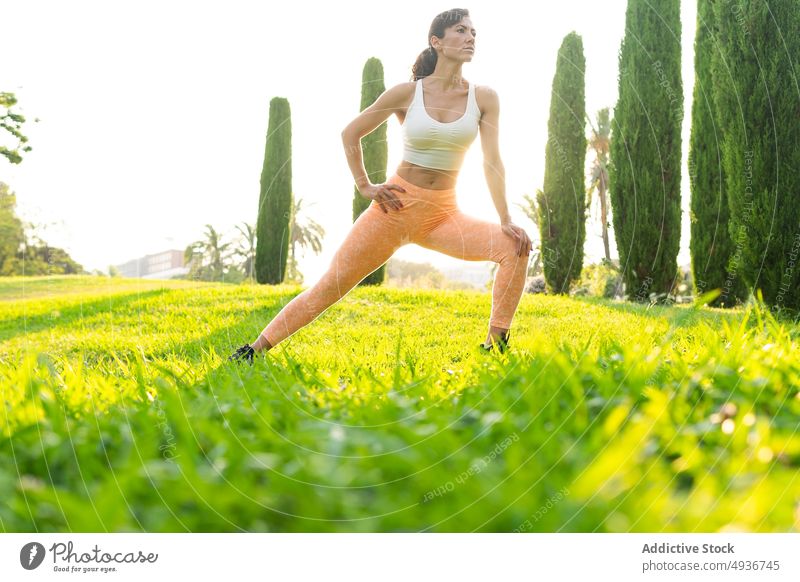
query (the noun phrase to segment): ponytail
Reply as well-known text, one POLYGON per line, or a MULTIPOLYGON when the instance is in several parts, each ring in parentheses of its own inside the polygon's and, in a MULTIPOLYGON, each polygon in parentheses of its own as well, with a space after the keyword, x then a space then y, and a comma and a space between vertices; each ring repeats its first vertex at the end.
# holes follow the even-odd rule
POLYGON ((412 81, 416 81, 429 75, 433 72, 438 59, 438 54, 430 45, 427 49, 421 52, 412 68, 412 81))

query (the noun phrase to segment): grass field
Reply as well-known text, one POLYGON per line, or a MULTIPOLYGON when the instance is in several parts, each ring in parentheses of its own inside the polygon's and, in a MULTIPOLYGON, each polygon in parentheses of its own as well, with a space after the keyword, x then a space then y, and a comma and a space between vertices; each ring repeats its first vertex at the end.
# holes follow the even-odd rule
POLYGON ((524 295, 513 324, 510 353, 482 353, 476 346, 485 339, 491 296, 480 292, 359 288, 249 367, 224 361, 237 346, 251 341, 300 288, 81 277, 0 279, 0 385, 5 406, 0 422, 0 531, 440 531, 627 532, 800 531, 800 352, 800 325, 776 320, 758 301, 734 312, 692 306, 650 307, 600 299, 524 295))

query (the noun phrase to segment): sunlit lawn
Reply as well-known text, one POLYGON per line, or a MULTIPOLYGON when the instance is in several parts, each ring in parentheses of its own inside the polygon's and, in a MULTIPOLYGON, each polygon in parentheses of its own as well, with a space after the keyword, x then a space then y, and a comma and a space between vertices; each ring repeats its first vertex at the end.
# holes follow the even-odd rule
POLYGON ((250 367, 225 361, 234 348, 251 341, 300 288, 82 277, 0 278, 0 387, 5 405, 0 421, 0 526, 3 531, 693 531, 800 531, 800 383, 799 326, 777 321, 759 304, 731 312, 703 307, 651 307, 598 299, 524 295, 514 322, 509 354, 482 353, 477 346, 485 337, 491 301, 490 293, 359 287, 250 367))

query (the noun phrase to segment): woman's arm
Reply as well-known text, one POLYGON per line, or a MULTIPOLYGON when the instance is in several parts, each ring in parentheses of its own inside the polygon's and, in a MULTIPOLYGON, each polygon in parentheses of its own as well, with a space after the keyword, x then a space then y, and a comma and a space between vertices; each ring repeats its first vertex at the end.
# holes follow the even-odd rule
POLYGON ((488 186, 490 190, 494 204, 500 217, 501 224, 511 223, 511 219, 507 205, 505 189, 505 170, 499 152, 499 98, 496 92, 488 87, 482 87, 482 95, 485 107, 481 116, 480 125, 481 144, 484 158, 483 166, 488 186))
POLYGON ((371 184, 368 178, 363 162, 363 156, 361 146, 361 139, 373 131, 390 116, 397 111, 408 101, 408 89, 409 83, 401 83, 385 91, 368 107, 363 110, 342 132, 342 140, 347 158, 348 164, 354 177, 355 182, 360 191, 371 184))
POLYGON ((524 229, 513 224, 507 206, 505 187, 505 169, 500 157, 498 136, 499 120, 499 98, 496 92, 489 87, 485 87, 483 92, 485 105, 480 121, 481 141, 484 159, 484 170, 493 201, 499 215, 503 232, 515 238, 517 242, 517 253, 521 256, 529 254, 532 249, 532 242, 524 229))

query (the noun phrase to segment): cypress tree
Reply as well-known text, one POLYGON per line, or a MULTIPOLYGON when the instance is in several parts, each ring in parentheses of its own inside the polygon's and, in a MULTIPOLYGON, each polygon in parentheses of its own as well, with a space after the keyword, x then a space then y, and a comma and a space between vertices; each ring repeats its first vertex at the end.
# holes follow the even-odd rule
POLYGON ((582 40, 574 31, 564 38, 559 51, 552 87, 545 170, 543 190, 537 192, 538 205, 538 219, 544 263, 544 276, 550 292, 567 293, 571 282, 580 276, 583 261, 586 217, 585 159, 587 144, 585 133, 585 64, 582 40))
POLYGON ((730 306, 746 297, 746 288, 735 270, 728 271, 735 249, 728 230, 729 214, 727 193, 724 184, 722 141, 724 132, 716 116, 712 77, 711 55, 717 50, 714 30, 716 25, 713 10, 714 0, 698 0, 697 13, 697 29, 695 43, 695 82, 693 98, 689 161, 691 195, 690 212, 690 249, 695 295, 719 288, 722 293, 710 304, 717 307, 730 306))
POLYGON ((629 0, 626 13, 626 30, 619 53, 619 92, 612 123, 610 191, 614 229, 627 296, 633 300, 646 301, 654 294, 657 300, 666 300, 678 275, 677 261, 680 239, 681 124, 683 117, 683 89, 681 75, 681 29, 679 0, 665 0, 655 3, 650 0, 629 0))
POLYGON ((741 275, 750 291, 760 289, 765 302, 777 311, 787 308, 800 309, 800 174, 800 97, 798 90, 800 51, 800 5, 797 1, 725 0, 714 3, 719 51, 712 56, 717 112, 725 130, 723 145, 724 165, 730 213, 729 231, 735 243, 733 266, 741 275))
MULTIPOLYGON (((385 121, 373 131, 361 139, 361 145, 365 169, 371 183, 382 183, 386 181, 386 169, 388 161, 387 132, 387 125, 385 121)), ((383 65, 379 59, 372 57, 366 61, 362 73, 362 82, 360 112, 372 105, 385 90, 383 65)), ((371 201, 362 197, 357 188, 354 188, 353 205, 353 222, 369 207, 371 201)), ((379 285, 384 283, 386 276, 386 265, 384 264, 362 280, 359 285, 379 285)))
POLYGON ((291 116, 288 99, 276 97, 270 101, 269 118, 264 160, 260 182, 260 193, 258 210, 255 267, 256 281, 261 284, 278 284, 284 281, 289 246, 292 203, 291 148, 291 116))
POLYGON ((12 192, 7 184, 0 182, 0 277, 22 273, 22 266, 20 262, 20 250, 26 246, 26 237, 23 223, 16 214, 16 194, 12 192))

